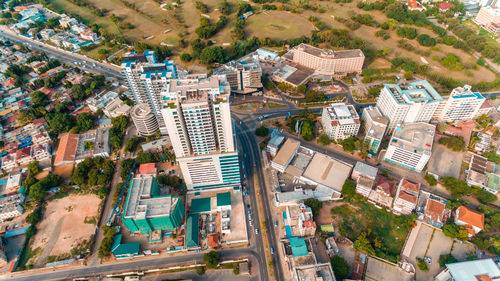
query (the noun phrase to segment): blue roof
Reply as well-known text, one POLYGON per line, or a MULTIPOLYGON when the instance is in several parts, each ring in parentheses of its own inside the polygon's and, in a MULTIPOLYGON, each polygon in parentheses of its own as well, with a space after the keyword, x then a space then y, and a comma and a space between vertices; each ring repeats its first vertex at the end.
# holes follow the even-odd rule
POLYGON ((121 234, 116 234, 118 235, 115 235, 111 249, 112 252, 115 257, 125 256, 129 256, 138 254, 140 249, 140 242, 135 242, 131 243, 121 244, 122 236, 121 234))
POLYGON ((306 243, 304 238, 294 237, 289 238, 289 239, 293 256, 296 257, 304 256, 308 255, 308 251, 306 243))
POLYGON ((420 80, 418 81, 410 82, 408 88, 401 88, 399 84, 393 84, 385 83, 384 87, 395 99, 397 103, 402 104, 407 104, 407 101, 412 102, 418 102, 425 101, 429 103, 442 101, 443 99, 441 96, 427 80, 420 80))
POLYGON ((467 98, 476 97, 478 99, 486 99, 478 92, 474 92, 471 94, 454 95, 453 95, 449 97, 456 99, 467 98))

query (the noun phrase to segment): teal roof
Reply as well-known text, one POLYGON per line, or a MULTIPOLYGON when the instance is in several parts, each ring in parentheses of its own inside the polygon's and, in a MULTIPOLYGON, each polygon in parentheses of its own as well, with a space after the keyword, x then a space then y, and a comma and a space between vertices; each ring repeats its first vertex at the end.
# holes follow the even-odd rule
POLYGON ((131 243, 121 244, 122 236, 121 234, 117 234, 119 235, 115 235, 113 243, 111 250, 113 254, 115 257, 135 255, 139 253, 140 246, 140 242, 135 242, 131 243))
POLYGON ((209 197, 207 198, 198 198, 192 199, 191 204, 191 213, 198 213, 207 212, 211 211, 211 198, 209 197))
POLYGON ((187 217, 186 230, 186 248, 197 247, 199 246, 199 216, 198 214, 192 214, 187 217))
POLYGON ((230 192, 227 192, 223 193, 218 193, 217 196, 217 207, 226 206, 231 206, 231 194, 230 192))
POLYGON ((308 255, 308 251, 305 240, 304 238, 294 237, 292 237, 289 239, 290 243, 293 257, 297 257, 304 256, 308 255))

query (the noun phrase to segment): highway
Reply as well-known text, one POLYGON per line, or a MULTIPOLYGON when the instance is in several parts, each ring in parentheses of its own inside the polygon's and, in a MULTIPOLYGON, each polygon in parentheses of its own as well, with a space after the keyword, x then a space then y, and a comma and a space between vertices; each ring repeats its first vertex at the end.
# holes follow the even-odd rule
POLYGON ((0 29, 0 37, 11 41, 25 45, 34 50, 44 52, 51 57, 58 59, 65 63, 82 69, 91 72, 99 74, 105 74, 106 76, 118 79, 124 79, 118 67, 108 64, 99 62, 85 56, 67 51, 32 39, 23 36, 19 36, 4 27, 0 29), (79 64, 75 64, 76 61, 79 64))

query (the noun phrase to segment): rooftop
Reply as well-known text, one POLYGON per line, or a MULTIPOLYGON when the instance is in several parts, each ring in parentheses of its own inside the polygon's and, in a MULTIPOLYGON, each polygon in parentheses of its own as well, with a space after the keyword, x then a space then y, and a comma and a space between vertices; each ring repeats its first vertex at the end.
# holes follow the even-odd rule
POLYGON ((364 56, 363 52, 359 49, 348 50, 344 50, 336 51, 328 49, 322 49, 306 44, 303 43, 294 48, 296 49, 294 50, 299 50, 318 57, 333 59, 339 59, 357 57, 364 57, 364 56))
POLYGON ((273 162, 279 165, 284 166, 287 164, 294 155, 300 145, 300 142, 289 138, 286 141, 277 154, 273 160, 273 162))
POLYGON ((382 115, 378 108, 370 106, 363 109, 363 115, 367 113, 372 121, 373 119, 373 121, 370 125, 366 124, 366 136, 378 139, 382 139, 385 133, 388 123, 388 119, 382 115))
POLYGON ((342 103, 334 103, 322 109, 327 111, 328 115, 333 125, 344 125, 359 124, 359 116, 356 111, 353 105, 342 103))
MULTIPOLYGON (((479 92, 473 92, 470 85, 464 85, 464 86, 453 89, 450 95, 450 98, 457 99, 470 98, 474 98, 486 100, 485 99, 479 92)), ((449 4, 447 3, 440 3, 443 4, 449 4)))
POLYGON ((61 136, 59 142, 54 162, 55 167, 56 166, 64 162, 73 162, 75 159, 76 152, 78 141, 78 134, 76 134, 66 133, 61 136))
POLYGON ((489 280, 498 279, 500 276, 500 270, 491 257, 490 259, 486 259, 454 263, 450 264, 446 264, 447 269, 455 281, 466 281, 489 280), (479 275, 485 275, 492 279, 478 279, 479 275))
POLYGON ((364 176, 374 179, 376 178, 378 172, 378 168, 372 166, 364 163, 358 160, 354 167, 353 172, 354 173, 358 173, 364 176))
POLYGON ((390 146, 396 146, 402 149, 412 152, 420 154, 426 154, 430 155, 432 151, 432 146, 434 138, 435 126, 430 124, 424 123, 410 123, 412 124, 398 125, 395 129, 393 135, 390 142, 390 146))
POLYGON ((229 192, 225 192, 223 193, 217 193, 216 197, 217 199, 217 207, 226 206, 231 206, 231 193, 229 192))
POLYGON ((481 229, 484 229, 484 219, 485 217, 483 213, 480 213, 470 209, 464 206, 460 206, 457 210, 458 216, 458 220, 459 220, 467 224, 477 227, 481 229))
POLYGON ((191 204, 191 213, 197 213, 210 212, 211 210, 211 198, 209 197, 205 197, 207 198, 196 198, 192 199, 191 204))
POLYGON ((399 104, 407 104, 424 103, 439 102, 443 100, 441 96, 427 80, 420 80, 418 81, 410 82, 408 86, 402 87, 398 84, 384 84, 384 88, 388 91, 399 104))
POLYGON ((315 182, 320 185, 326 186, 338 192, 341 192, 342 186, 347 178, 349 177, 352 167, 353 166, 348 165, 319 152, 316 152, 313 157, 309 164, 304 172, 303 177, 315 182))
POLYGON ((146 164, 141 164, 139 167, 139 173, 142 175, 152 174, 156 174, 156 163, 144 163, 146 164))

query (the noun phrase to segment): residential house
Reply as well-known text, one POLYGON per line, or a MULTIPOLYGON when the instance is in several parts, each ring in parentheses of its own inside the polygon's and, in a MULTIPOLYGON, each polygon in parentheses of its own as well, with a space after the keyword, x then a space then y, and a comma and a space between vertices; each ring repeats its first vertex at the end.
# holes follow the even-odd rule
POLYGON ((483 213, 479 213, 464 206, 461 206, 456 209, 455 214, 454 222, 458 225, 463 226, 467 229, 470 237, 474 236, 480 232, 484 229, 484 219, 485 217, 483 213))
POLYGON ((395 201, 394 199, 393 209, 395 212, 407 215, 411 214, 416 207, 419 193, 420 189, 420 184, 412 182, 404 178, 399 183, 397 191, 395 201))
POLYGON ((444 224, 451 215, 451 211, 448 209, 446 207, 447 200, 443 198, 425 191, 420 191, 419 202, 417 209, 417 213, 419 216, 419 220, 420 220, 434 227, 441 229, 444 225, 444 224))
POLYGON ((384 176, 380 176, 377 185, 375 189, 371 191, 368 197, 368 201, 373 203, 376 205, 390 209, 392 208, 393 198, 392 194, 394 189, 395 183, 384 176))

